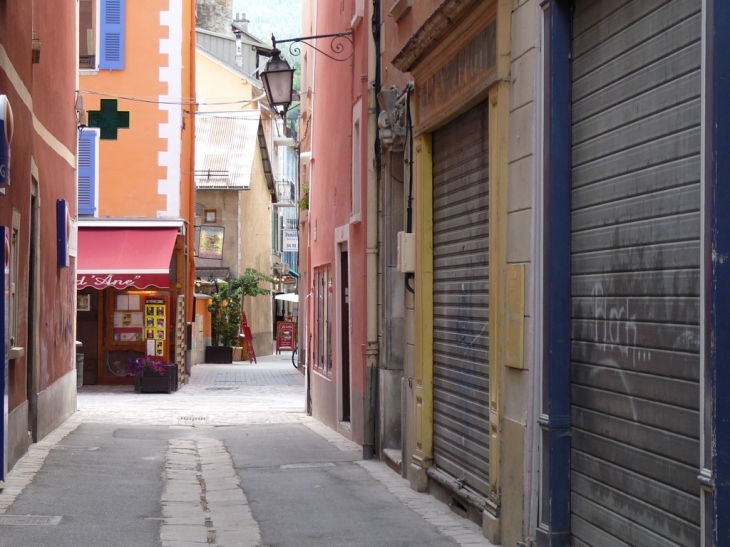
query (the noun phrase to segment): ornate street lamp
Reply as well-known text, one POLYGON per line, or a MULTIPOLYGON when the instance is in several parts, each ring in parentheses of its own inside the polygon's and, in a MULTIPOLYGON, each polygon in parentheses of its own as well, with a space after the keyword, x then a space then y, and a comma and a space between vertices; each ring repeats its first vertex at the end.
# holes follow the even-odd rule
POLYGON ((280 113, 283 119, 286 119, 286 113, 292 101, 293 87, 293 75, 294 71, 286 60, 281 57, 281 52, 276 48, 274 40, 274 49, 270 58, 261 74, 261 78, 270 106, 276 111, 280 113), (281 112, 276 108, 281 106, 281 112))
MULTIPOLYGON (((273 48, 272 55, 260 75, 270 106, 285 119, 287 110, 291 104, 293 92, 292 88, 294 71, 286 60, 281 57, 281 52, 277 47, 277 41, 272 34, 272 44, 273 48), (281 112, 276 108, 281 106, 281 112)), ((302 43, 335 61, 346 61, 352 57, 354 50, 351 30, 346 32, 293 38, 279 41, 279 43, 290 43, 289 50, 292 55, 298 56, 301 52, 295 44, 302 43), (330 45, 331 54, 321 50, 308 42, 315 41, 319 38, 331 38, 330 45)))

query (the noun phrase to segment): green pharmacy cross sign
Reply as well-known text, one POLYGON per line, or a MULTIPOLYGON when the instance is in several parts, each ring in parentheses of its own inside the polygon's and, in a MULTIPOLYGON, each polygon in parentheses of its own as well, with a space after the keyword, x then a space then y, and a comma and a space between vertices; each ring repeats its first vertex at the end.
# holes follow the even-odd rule
POLYGON ((99 111, 89 111, 89 127, 100 128, 100 138, 106 140, 116 140, 118 137, 118 128, 130 128, 130 112, 126 111, 118 111, 117 107, 118 101, 115 99, 101 99, 101 106, 99 111))

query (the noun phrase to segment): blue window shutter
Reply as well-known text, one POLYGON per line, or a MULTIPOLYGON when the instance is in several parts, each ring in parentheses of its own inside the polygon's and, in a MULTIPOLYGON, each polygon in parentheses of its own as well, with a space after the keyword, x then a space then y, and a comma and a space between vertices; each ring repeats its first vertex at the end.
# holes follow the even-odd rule
POLYGON ((100 56, 99 69, 123 70, 125 66, 125 46, 126 0, 100 0, 101 6, 101 30, 100 56))
POLYGON ((80 131, 78 154, 78 214, 83 215, 95 215, 96 211, 95 205, 96 197, 96 131, 80 131))

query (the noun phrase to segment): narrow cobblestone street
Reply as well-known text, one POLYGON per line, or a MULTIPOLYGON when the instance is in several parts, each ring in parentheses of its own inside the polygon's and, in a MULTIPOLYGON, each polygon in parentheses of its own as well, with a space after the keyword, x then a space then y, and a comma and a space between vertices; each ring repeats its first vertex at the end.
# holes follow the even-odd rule
POLYGON ((381 462, 361 460, 361 448, 305 414, 303 376, 291 366, 290 354, 260 358, 258 364, 202 365, 194 367, 191 381, 173 394, 138 394, 131 387, 85 386, 79 389, 78 412, 61 427, 33 447, 15 467, 0 495, 0 546, 96 547, 101 545, 167 547, 206 545, 256 547, 489 545, 475 525, 458 517, 433 497, 412 491, 407 482, 381 462))

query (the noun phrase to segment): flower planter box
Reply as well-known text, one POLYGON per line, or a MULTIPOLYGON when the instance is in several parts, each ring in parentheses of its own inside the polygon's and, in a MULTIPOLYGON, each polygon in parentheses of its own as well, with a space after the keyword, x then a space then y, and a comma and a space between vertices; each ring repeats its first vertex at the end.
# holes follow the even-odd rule
POLYGON ((206 346, 204 360, 208 364, 232 364, 233 360, 233 347, 217 346, 206 346))
POLYGON ((178 364, 172 364, 170 365, 165 365, 165 372, 161 375, 157 373, 149 371, 145 371, 142 375, 135 376, 135 391, 143 393, 171 393, 178 389, 178 364))

